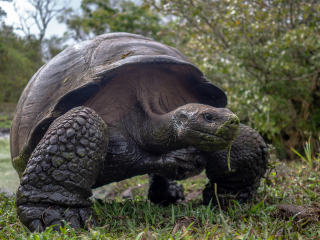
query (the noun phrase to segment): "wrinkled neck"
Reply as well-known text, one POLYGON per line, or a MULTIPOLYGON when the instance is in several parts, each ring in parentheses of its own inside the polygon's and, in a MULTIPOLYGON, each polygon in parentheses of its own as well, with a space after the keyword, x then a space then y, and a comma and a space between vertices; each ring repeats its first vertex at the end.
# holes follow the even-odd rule
POLYGON ((156 114, 149 112, 146 117, 143 126, 141 126, 141 143, 142 147, 148 151, 161 152, 166 152, 175 150, 183 148, 183 144, 178 137, 177 128, 175 127, 175 123, 173 117, 173 113, 171 112, 164 114, 156 114))

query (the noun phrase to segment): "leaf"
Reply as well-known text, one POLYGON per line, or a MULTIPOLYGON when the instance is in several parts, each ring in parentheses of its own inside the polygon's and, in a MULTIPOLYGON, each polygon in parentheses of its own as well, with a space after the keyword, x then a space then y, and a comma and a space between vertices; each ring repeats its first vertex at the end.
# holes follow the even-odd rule
POLYGON ((141 237, 145 232, 143 231, 139 233, 135 239, 135 240, 139 240, 141 237))
POLYGON ((127 54, 123 54, 122 57, 122 59, 126 58, 126 57, 132 53, 133 52, 128 52, 127 54))

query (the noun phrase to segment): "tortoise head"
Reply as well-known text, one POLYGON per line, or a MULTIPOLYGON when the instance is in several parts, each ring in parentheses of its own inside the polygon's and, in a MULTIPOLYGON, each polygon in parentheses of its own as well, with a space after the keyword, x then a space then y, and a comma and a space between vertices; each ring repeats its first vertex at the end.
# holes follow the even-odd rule
POLYGON ((237 136, 240 123, 238 117, 229 110, 224 108, 215 108, 208 105, 198 104, 187 104, 175 109, 172 115, 174 124, 174 128, 179 139, 184 145, 193 146, 204 151, 214 151, 226 149, 230 146, 237 136))

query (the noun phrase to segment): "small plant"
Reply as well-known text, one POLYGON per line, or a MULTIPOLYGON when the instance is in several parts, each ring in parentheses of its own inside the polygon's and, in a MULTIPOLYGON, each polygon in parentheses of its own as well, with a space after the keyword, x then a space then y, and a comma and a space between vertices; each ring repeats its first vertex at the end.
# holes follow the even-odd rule
MULTIPOLYGON (((311 141, 311 135, 308 140, 309 141, 306 141, 304 146, 304 150, 306 157, 304 157, 298 152, 295 149, 291 148, 292 151, 297 155, 312 168, 314 167, 314 162, 319 162, 320 158, 315 158, 317 157, 312 156, 311 141)), ((320 141, 320 135, 319 137, 319 143, 320 141)), ((319 156, 319 153, 316 154, 319 156)))

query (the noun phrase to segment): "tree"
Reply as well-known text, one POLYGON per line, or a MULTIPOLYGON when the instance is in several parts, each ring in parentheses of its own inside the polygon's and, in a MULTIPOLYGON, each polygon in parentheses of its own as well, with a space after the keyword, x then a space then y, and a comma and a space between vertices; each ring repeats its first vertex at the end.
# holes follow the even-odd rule
MULTIPOLYGON (((3 10, 1 6, 0 7, 0 21, 3 19, 1 18, 6 16, 6 12, 3 10)), ((1 2, 8 1, 6 2, 10 2, 13 0, 0 0, 0 2, 3 1, 1 2)))
POLYGON ((30 36, 29 39, 25 39, 16 35, 13 31, 13 28, 2 23, 0 26, 0 84, 1 88, 0 95, 0 102, 17 102, 19 98, 21 93, 31 77, 37 69, 38 45, 38 41, 34 37, 30 36))
POLYGON ((291 148, 301 148, 310 135, 314 145, 320 134, 320 21, 320 3, 315 0, 303 0, 299 1, 291 0, 230 0, 226 1, 210 0, 144 0, 151 6, 161 12, 175 17, 175 28, 179 38, 188 39, 184 47, 184 51, 191 59, 197 63, 209 78, 228 92, 229 100, 229 107, 239 116, 242 122, 246 123, 256 129, 266 138, 273 141, 281 157, 285 157, 285 153, 292 157, 291 148))
POLYGON ((32 10, 25 10, 24 13, 20 13, 16 7, 15 8, 18 15, 19 15, 20 25, 18 29, 22 30, 26 36, 31 36, 30 29, 34 23, 38 29, 39 33, 37 38, 39 43, 38 56, 37 63, 39 69, 42 64, 42 59, 43 55, 42 53, 43 43, 45 36, 46 31, 51 20, 59 14, 67 9, 68 3, 58 0, 28 0, 28 3, 32 6, 32 10))
POLYGON ((49 38, 43 40, 43 49, 42 58, 45 60, 43 61, 48 61, 58 54, 69 45, 65 44, 69 37, 67 34, 65 34, 61 37, 54 35, 49 38))
MULTIPOLYGON (((8 26, 2 21, 2 17, 7 15, 0 7, 0 84, 1 88, 0 95, 0 102, 17 102, 19 98, 22 91, 30 78, 37 69, 36 63, 37 53, 37 47, 38 41, 31 36, 30 36, 29 40, 24 39, 16 35, 12 26, 8 26)), ((0 0, 1 1, 11 1, 9 0, 0 0)))
POLYGON ((123 0, 112 3, 108 0, 83 0, 81 5, 82 13, 79 15, 69 10, 60 17, 60 21, 66 23, 73 39, 77 41, 83 41, 104 33, 111 32, 127 32, 139 34, 159 40, 161 39, 158 34, 164 27, 161 21, 160 15, 150 11, 149 6, 144 4, 140 5, 136 4, 132 1, 127 1, 123 0))

